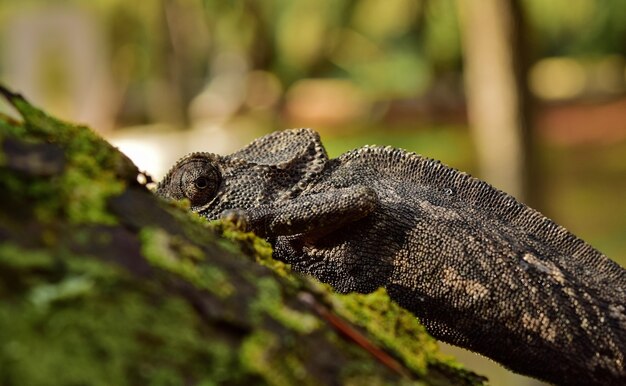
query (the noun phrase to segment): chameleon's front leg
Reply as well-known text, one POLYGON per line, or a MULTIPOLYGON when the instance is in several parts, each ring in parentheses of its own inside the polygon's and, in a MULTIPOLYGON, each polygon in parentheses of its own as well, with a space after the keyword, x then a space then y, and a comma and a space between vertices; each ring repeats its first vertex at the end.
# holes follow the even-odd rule
POLYGON ((372 189, 364 186, 355 186, 345 188, 335 189, 320 193, 300 196, 290 200, 277 202, 252 208, 247 210, 227 210, 221 216, 237 223, 244 229, 253 231, 262 237, 273 236, 284 236, 300 234, 306 234, 314 236, 321 236, 341 227, 346 224, 361 219, 374 211, 378 204, 378 197, 372 189))

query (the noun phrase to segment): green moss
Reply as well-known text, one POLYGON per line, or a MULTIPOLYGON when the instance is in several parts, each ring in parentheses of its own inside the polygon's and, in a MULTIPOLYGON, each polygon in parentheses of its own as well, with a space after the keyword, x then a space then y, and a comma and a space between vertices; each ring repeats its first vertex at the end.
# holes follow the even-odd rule
POLYGON ((83 276, 70 276, 57 283, 39 285, 33 288, 32 289, 27 297, 33 304, 37 308, 46 309, 56 302, 86 296, 93 290, 94 281, 87 277, 83 276))
POLYGON ((197 247, 187 242, 178 236, 173 236, 160 228, 143 228, 140 233, 140 238, 142 245, 142 253, 149 262, 157 267, 173 273, 185 279, 198 288, 206 290, 222 298, 226 298, 234 294, 235 288, 230 281, 227 273, 217 267, 207 263, 197 264, 204 259, 204 253, 197 247))
POLYGON ((124 189, 126 185, 123 180, 118 178, 116 168, 120 160, 118 155, 113 157, 108 144, 91 131, 85 128, 78 129, 73 126, 58 123, 54 125, 72 138, 68 144, 66 152, 68 157, 66 169, 57 186, 62 189, 59 196, 63 200, 67 218, 74 224, 94 222, 92 223, 115 224, 115 217, 105 210, 107 199, 112 196, 120 194, 124 189))
POLYGON ((278 340, 275 335, 267 331, 259 329, 245 339, 240 350, 240 360, 243 366, 252 371, 264 376, 264 378, 268 379, 270 384, 277 385, 283 385, 287 384, 284 378, 271 368, 268 364, 271 360, 272 356, 272 352, 278 345, 278 340))
POLYGON ((125 184, 117 179, 111 171, 103 171, 99 173, 97 178, 86 173, 84 167, 87 161, 79 161, 86 155, 82 154, 71 160, 59 184, 63 188, 59 197, 64 203, 65 213, 71 223, 77 224, 86 223, 97 223, 111 225, 116 223, 116 218, 106 210, 106 204, 109 197, 120 194, 125 189, 125 184))
POLYGON ((284 345, 281 341, 281 338, 273 333, 263 330, 257 330, 245 340, 241 347, 240 354, 241 363, 250 371, 258 374, 270 385, 276 386, 309 385, 313 386, 320 384, 315 378, 318 374, 310 374, 307 370, 302 360, 292 353, 284 352, 284 345))
POLYGON ((0 353, 0 362, 2 385, 38 385, 49 384, 66 385, 79 384, 102 385, 185 385, 189 379, 221 379, 228 378, 237 373, 235 355, 224 342, 215 341, 208 345, 203 341, 194 312, 185 302, 160 294, 147 297, 143 295, 99 292, 93 295, 89 301, 69 300, 49 308, 47 313, 26 303, 0 308, 0 338, 3 343, 0 353), (158 314, 149 304, 159 298, 158 314))
MULTIPOLYGON (((224 219, 220 219, 209 222, 211 229, 227 240, 234 243, 247 255, 252 255, 258 263, 269 268, 282 277, 294 283, 291 271, 288 265, 272 258, 273 251, 270 243, 263 239, 257 236, 252 232, 244 232, 237 228, 236 224, 230 221, 224 219)), ((228 243, 227 248, 232 248, 232 244, 228 243)))
POLYGON ((27 131, 25 127, 21 124, 23 123, 17 121, 10 116, 0 112, 0 139, 4 138, 4 136, 10 136, 15 137, 22 136, 26 135, 27 131))
POLYGON ((0 243, 0 266, 1 266, 12 271, 25 271, 51 268, 53 262, 48 252, 43 250, 26 250, 17 246, 10 242, 0 243))
POLYGON ((0 272, 21 272, 19 283, 4 280, 0 282, 15 286, 10 293, 24 296, 4 300, 0 305, 0 385, 74 385, 79 384, 102 385, 187 385, 191 381, 198 384, 236 380, 243 376, 238 363, 239 354, 227 340, 222 340, 203 323, 188 303, 164 292, 154 285, 143 285, 117 269, 93 259, 87 259, 68 254, 54 256, 49 250, 28 250, 4 243, 0 248, 0 272), (206 334, 212 335, 211 344, 206 344, 206 334))
POLYGON ((19 123, 5 116, 0 116, 0 124, 1 138, 16 137, 25 142, 62 143, 65 151, 65 168, 61 174, 46 179, 34 181, 26 176, 21 178, 2 176, 2 185, 7 194, 19 194, 29 196, 35 205, 33 209, 39 221, 46 222, 63 215, 73 224, 91 223, 114 224, 116 218, 105 210, 107 198, 122 192, 125 187, 124 179, 119 179, 120 174, 131 179, 134 166, 118 152, 114 151, 109 144, 88 128, 65 123, 47 115, 18 96, 10 96, 10 101, 22 116, 25 122, 19 123))
POLYGON ((443 355, 439 353, 438 346, 435 339, 430 336, 414 315, 400 307, 390 299, 385 289, 381 288, 376 291, 366 295, 353 293, 347 295, 333 294, 330 300, 335 312, 351 322, 366 329, 372 337, 402 360, 407 367, 421 375, 428 373, 428 365, 442 359, 443 355))
POLYGON ((265 277, 256 281, 257 292, 255 300, 250 305, 250 314, 253 319, 258 321, 263 317, 267 315, 280 323, 284 326, 292 330, 302 334, 308 334, 320 327, 320 322, 318 318, 309 313, 301 312, 295 310, 286 305, 282 295, 281 287, 275 278, 265 277))

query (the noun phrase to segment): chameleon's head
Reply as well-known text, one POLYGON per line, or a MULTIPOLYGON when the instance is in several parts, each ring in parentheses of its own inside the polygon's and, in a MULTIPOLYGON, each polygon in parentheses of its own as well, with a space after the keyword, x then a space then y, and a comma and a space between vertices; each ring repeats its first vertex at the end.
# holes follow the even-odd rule
POLYGON ((162 197, 176 200, 187 199, 191 202, 191 210, 209 219, 217 219, 226 209, 247 209, 296 196, 314 179, 321 173, 328 159, 317 133, 309 129, 295 129, 275 132, 260 138, 236 152, 225 156, 208 153, 194 153, 186 156, 177 162, 157 186, 156 194, 162 197))
POLYGON ((157 186, 156 194, 164 198, 175 200, 188 199, 191 205, 191 210, 210 220, 218 218, 225 210, 234 209, 246 209, 263 203, 270 202, 273 196, 280 193, 283 188, 275 181, 280 180, 289 185, 295 183, 288 178, 287 173, 270 166, 257 164, 244 159, 231 156, 222 156, 210 153, 193 153, 184 157, 175 164, 157 186))
POLYGON ((158 185, 156 190, 156 194, 162 197, 176 200, 187 199, 190 201, 192 208, 197 208, 205 206, 215 198, 219 190, 222 179, 221 173, 218 164, 218 156, 207 153, 193 153, 182 159, 175 165, 158 185))

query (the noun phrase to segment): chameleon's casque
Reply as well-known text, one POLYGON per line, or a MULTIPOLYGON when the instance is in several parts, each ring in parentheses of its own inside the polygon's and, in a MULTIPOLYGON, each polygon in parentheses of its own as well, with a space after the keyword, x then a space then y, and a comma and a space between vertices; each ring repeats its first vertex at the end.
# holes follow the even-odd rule
POLYGON ((382 285, 399 304, 417 315, 435 338, 484 354, 517 372, 560 384, 626 384, 626 271, 604 255, 536 211, 482 181, 419 155, 387 147, 364 147, 329 160, 316 132, 305 128, 273 133, 228 156, 197 152, 181 159, 157 187, 157 195, 174 199, 189 198, 193 211, 212 220, 224 215, 238 220, 273 244, 275 257, 292 265, 292 269, 312 275, 341 291, 371 292, 382 285))

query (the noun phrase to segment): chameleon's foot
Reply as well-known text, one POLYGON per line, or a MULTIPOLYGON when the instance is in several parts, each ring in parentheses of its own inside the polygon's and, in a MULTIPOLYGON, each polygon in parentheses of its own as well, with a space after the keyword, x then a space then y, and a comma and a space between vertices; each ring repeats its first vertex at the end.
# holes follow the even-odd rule
POLYGON ((233 223, 237 229, 243 231, 247 231, 248 225, 248 216, 245 211, 237 209, 230 209, 222 212, 220 216, 221 218, 233 223))

